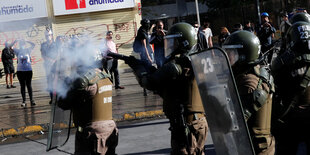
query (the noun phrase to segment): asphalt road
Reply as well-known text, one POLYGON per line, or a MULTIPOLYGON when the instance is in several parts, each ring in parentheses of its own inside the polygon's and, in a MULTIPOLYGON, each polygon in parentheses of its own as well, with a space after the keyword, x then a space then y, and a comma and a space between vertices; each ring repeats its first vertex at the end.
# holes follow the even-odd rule
MULTIPOLYGON (((117 147, 116 153, 120 155, 158 155, 169 154, 170 150, 170 140, 169 123, 167 119, 160 119, 156 120, 153 120, 141 122, 127 122, 127 124, 118 124, 119 132, 119 144, 117 147)), ((14 142, 10 144, 0 145, 0 155, 60 155, 73 154, 74 150, 74 135, 71 135, 69 140, 66 145, 62 147, 58 150, 52 150, 48 152, 45 151, 47 142, 46 138, 38 140, 34 137, 21 137, 25 142, 14 142)), ((211 155, 215 155, 215 153, 210 134, 209 134, 207 139, 206 146, 206 154, 211 155)))

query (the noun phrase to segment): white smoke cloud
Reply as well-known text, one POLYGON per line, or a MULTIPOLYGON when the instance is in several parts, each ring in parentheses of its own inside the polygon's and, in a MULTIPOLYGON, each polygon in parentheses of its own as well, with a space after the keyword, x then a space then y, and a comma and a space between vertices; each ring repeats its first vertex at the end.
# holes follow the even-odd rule
POLYGON ((90 69, 102 66, 101 62, 107 48, 105 46, 105 40, 102 40, 100 44, 95 44, 95 40, 92 39, 86 36, 80 36, 78 37, 74 36, 70 38, 66 38, 64 43, 61 47, 56 49, 59 53, 57 62, 51 70, 50 74, 54 74, 54 79, 57 84, 53 88, 57 93, 58 95, 64 97, 72 86, 72 82, 78 78, 84 73, 90 69), (59 67, 55 66, 59 65, 59 67))

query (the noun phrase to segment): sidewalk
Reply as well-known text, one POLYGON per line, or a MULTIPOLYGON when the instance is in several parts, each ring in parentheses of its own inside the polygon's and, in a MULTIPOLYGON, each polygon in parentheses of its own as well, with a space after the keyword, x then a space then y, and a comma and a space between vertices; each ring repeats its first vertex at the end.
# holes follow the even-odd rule
MULTIPOLYGON (((20 87, 18 83, 14 83, 18 88, 6 89, 6 85, 0 85, 0 130, 0 138, 43 131, 47 131, 48 127, 48 123, 50 120, 50 114, 51 108, 49 104, 49 97, 46 88, 46 79, 37 79, 32 81, 34 99, 37 105, 31 108, 29 99, 28 98, 28 94, 26 94, 27 100, 27 107, 23 109, 20 105, 22 101, 20 91, 20 87)), ((154 95, 152 92, 148 91, 148 96, 143 96, 143 89, 139 86, 133 73, 128 71, 120 74, 120 79, 121 85, 125 87, 125 89, 113 89, 113 118, 117 121, 131 120, 149 117, 159 117, 163 116, 162 107, 162 100, 158 95, 154 95)))

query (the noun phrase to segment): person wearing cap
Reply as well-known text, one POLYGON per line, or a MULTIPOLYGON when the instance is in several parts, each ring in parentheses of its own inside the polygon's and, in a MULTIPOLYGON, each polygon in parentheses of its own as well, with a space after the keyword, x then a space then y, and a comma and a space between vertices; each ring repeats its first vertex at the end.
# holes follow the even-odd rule
POLYGON ((262 53, 268 52, 267 51, 271 48, 272 44, 272 40, 275 36, 276 29, 274 28, 269 19, 269 14, 267 12, 263 12, 261 15, 261 24, 259 25, 257 30, 256 30, 258 38, 259 38, 261 45, 261 47, 262 53))
POLYGON ((51 68, 56 60, 57 58, 57 53, 55 49, 55 43, 53 39, 53 32, 49 29, 47 29, 45 33, 45 35, 46 41, 42 43, 40 48, 41 54, 41 56, 44 61, 44 67, 47 80, 47 89, 49 93, 51 100, 52 98, 52 81, 51 68))
POLYGON ((291 24, 288 19, 288 14, 284 13, 282 15, 282 21, 280 25, 280 28, 282 40, 284 38, 287 31, 291 25, 291 24))
POLYGON ((291 26, 292 25, 289 20, 288 18, 288 14, 287 13, 283 13, 282 16, 282 21, 280 25, 281 38, 282 42, 281 47, 281 51, 283 51, 285 49, 286 45, 285 46, 286 40, 286 36, 285 36, 288 30, 291 26))
POLYGON ((254 27, 253 29, 251 21, 248 20, 248 22, 247 20, 243 29, 244 30, 248 31, 253 33, 254 31, 254 27))

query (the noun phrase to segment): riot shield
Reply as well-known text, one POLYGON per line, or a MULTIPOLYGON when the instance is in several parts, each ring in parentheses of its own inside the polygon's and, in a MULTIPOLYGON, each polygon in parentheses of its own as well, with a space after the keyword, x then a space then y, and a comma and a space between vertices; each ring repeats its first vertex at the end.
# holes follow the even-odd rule
POLYGON ((54 72, 53 90, 53 94, 51 106, 51 111, 49 127, 48 132, 47 147, 46 151, 49 151, 56 148, 63 146, 68 141, 70 132, 71 124, 71 110, 64 110, 59 107, 58 108, 57 99, 58 101, 57 90, 62 88, 59 87, 63 87, 64 78, 61 78, 65 68, 66 67, 62 66, 62 61, 65 61, 63 60, 58 60, 60 61, 56 61, 53 72, 54 72))
POLYGON ((248 130, 246 122, 244 117, 241 103, 230 66, 226 53, 221 48, 211 48, 203 51, 190 54, 192 64, 195 76, 207 118, 215 148, 217 155, 250 155, 255 154, 248 130))

